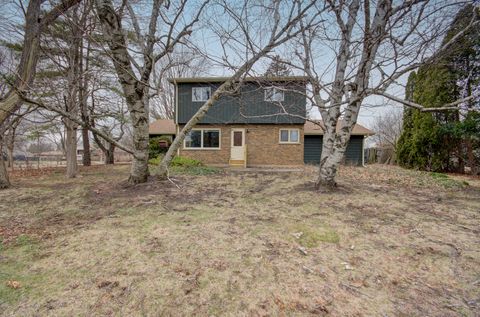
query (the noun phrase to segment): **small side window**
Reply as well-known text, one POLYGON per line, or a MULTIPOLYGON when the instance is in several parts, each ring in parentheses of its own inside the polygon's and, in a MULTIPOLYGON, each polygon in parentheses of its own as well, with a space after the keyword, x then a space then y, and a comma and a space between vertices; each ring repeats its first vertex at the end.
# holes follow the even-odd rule
POLYGON ((300 134, 299 129, 280 129, 279 132, 279 143, 286 144, 297 144, 301 141, 299 140, 300 134))

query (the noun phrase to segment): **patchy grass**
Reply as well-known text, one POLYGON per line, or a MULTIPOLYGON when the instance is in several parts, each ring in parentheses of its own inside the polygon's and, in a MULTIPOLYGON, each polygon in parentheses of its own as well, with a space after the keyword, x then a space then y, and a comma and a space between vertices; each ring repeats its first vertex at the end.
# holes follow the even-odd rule
MULTIPOLYGON (((170 174, 179 175, 198 175, 196 176, 205 175, 218 174, 223 172, 223 170, 215 167, 207 166, 203 165, 200 161, 190 158, 186 157, 176 156, 172 161, 169 170, 170 174)), ((161 162, 164 156, 160 155, 156 158, 148 160, 150 165, 151 173, 154 177, 157 173, 157 167, 161 162)))
POLYGON ((218 174, 222 172, 223 170, 218 168, 205 166, 172 166, 170 171, 174 174, 189 175, 205 175, 218 174))
POLYGON ((321 226, 317 226, 313 227, 308 225, 297 225, 293 227, 292 237, 293 235, 301 246, 311 248, 318 247, 322 242, 329 243, 339 243, 340 238, 337 232, 331 228, 321 226))
POLYGON ((470 184, 466 181, 460 181, 450 178, 447 174, 441 173, 432 172, 431 174, 430 172, 431 177, 436 180, 439 184, 447 188, 459 188, 467 186, 470 184))
POLYGON ((201 170, 172 169, 171 181, 153 181, 133 187, 124 187, 122 181, 127 177, 128 166, 85 167, 77 179, 65 179, 60 171, 54 169, 30 176, 21 173, 13 175, 14 188, 0 192, 0 314, 8 316, 55 315, 254 315, 411 316, 477 316, 480 310, 480 182, 457 175, 439 175, 379 165, 365 168, 343 167, 339 175, 339 189, 331 193, 318 193, 313 190, 314 168, 309 166, 302 172, 281 173, 265 172, 231 172, 199 166, 201 170))

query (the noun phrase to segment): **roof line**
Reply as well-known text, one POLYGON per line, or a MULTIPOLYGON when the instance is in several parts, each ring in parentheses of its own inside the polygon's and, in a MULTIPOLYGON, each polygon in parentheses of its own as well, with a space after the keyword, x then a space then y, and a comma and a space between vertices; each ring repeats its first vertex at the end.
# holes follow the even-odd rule
MULTIPOLYGON (((258 81, 262 82, 283 81, 288 81, 305 82, 309 81, 307 76, 282 76, 274 77, 262 76, 257 77, 247 77, 243 78, 243 81, 253 82, 258 81)), ((169 83, 187 83, 214 82, 222 82, 226 81, 232 77, 187 77, 181 78, 168 78, 169 83)))

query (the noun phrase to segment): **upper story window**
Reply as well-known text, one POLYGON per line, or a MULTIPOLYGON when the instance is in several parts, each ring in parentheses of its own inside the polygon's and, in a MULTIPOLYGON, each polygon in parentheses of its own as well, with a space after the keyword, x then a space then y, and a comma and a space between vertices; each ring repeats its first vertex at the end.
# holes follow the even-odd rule
POLYGON ((284 101, 284 91, 278 88, 274 87, 270 87, 265 89, 264 98, 265 101, 269 101, 280 102, 284 101))
POLYGON ((195 102, 202 102, 206 101, 210 98, 211 94, 211 88, 209 87, 193 87, 192 90, 192 101, 195 102))

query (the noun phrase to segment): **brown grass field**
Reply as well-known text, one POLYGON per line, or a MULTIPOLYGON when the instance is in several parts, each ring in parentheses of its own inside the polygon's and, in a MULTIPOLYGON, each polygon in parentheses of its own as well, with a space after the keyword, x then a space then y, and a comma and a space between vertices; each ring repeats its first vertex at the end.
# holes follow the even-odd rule
POLYGON ((186 170, 171 176, 180 188, 170 182, 151 181, 146 184, 128 188, 121 184, 128 174, 128 166, 82 168, 78 179, 65 179, 60 168, 32 174, 12 174, 14 187, 0 192, 0 315, 13 316, 307 316, 480 316, 480 179, 405 170, 397 167, 375 165, 364 168, 343 167, 338 178, 340 186, 337 191, 318 193, 312 190, 316 170, 311 166, 300 172, 252 172, 224 171, 203 175, 193 175, 186 170))

